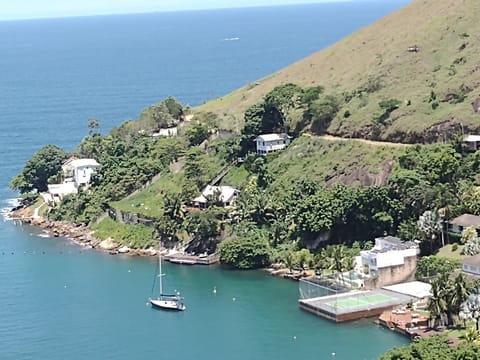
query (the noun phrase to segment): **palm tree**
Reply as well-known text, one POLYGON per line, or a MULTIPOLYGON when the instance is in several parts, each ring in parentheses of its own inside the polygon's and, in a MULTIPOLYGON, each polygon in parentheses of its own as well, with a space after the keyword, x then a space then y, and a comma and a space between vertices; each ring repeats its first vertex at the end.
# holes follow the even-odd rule
POLYGON ((450 313, 458 316, 461 310, 462 304, 468 299, 469 295, 469 289, 465 279, 464 275, 460 273, 455 279, 451 290, 451 294, 448 305, 450 313))
POLYGON ((447 310, 447 303, 445 300, 443 290, 443 283, 438 279, 432 283, 432 295, 429 299, 428 303, 427 308, 430 314, 430 318, 433 322, 433 328, 436 328, 438 320, 442 320, 447 310))
POLYGON ((169 242, 177 240, 177 232, 179 229, 179 225, 175 222, 169 218, 164 216, 155 224, 155 228, 153 236, 157 238, 162 242, 169 242))
POLYGON ((275 218, 275 210, 272 204, 271 198, 267 194, 266 192, 258 192, 252 196, 252 207, 250 211, 250 216, 257 224, 262 225, 267 223, 275 218))
POLYGON ((270 228, 271 241, 271 245, 275 247, 279 244, 283 243, 287 237, 288 233, 288 227, 287 223, 280 219, 275 219, 270 228))
POLYGON ((164 213, 163 211, 164 216, 168 218, 178 224, 182 223, 185 217, 186 210, 184 205, 179 195, 174 193, 166 193, 163 200, 164 204, 164 213))
POLYGON ((320 258, 321 267, 325 269, 331 270, 336 272, 336 276, 343 272, 352 270, 354 266, 352 257, 348 249, 345 245, 341 244, 342 245, 329 245, 321 251, 320 258))

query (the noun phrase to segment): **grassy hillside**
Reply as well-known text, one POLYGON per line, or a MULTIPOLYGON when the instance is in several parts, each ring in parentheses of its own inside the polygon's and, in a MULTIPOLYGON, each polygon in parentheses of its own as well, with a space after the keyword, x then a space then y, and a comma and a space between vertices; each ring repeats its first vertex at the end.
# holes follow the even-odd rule
POLYGON ((214 112, 219 115, 222 127, 237 130, 241 128, 245 109, 261 100, 263 96, 276 86, 287 83, 294 83, 304 87, 319 85, 325 86, 325 93, 337 95, 341 102, 341 109, 328 128, 329 133, 342 136, 363 137, 406 142, 433 141, 441 140, 454 132, 473 131, 480 127, 480 115, 474 113, 471 103, 480 95, 480 65, 477 61, 480 57, 480 22, 476 19, 480 13, 480 2, 476 0, 414 0, 412 3, 371 25, 351 35, 330 47, 312 55, 280 71, 223 97, 203 105, 198 110, 214 112), (380 113, 379 102, 386 99, 396 99, 401 102, 399 108, 393 112, 387 122, 376 126, 374 119, 380 113), (407 51, 412 47, 417 47, 418 51, 407 51), (347 109, 351 116, 343 117, 347 109))
POLYGON ((328 184, 339 182, 349 185, 357 185, 372 186, 385 185, 399 155, 404 152, 404 147, 382 146, 355 141, 328 140, 317 137, 303 136, 293 142, 287 151, 281 152, 268 166, 275 179, 273 186, 275 188, 283 185, 287 186, 296 180, 303 179, 309 179, 328 184))

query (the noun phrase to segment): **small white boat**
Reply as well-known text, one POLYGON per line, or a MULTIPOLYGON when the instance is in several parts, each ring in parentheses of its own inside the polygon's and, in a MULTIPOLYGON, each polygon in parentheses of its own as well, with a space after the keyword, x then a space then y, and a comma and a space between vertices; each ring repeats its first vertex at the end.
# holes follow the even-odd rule
POLYGON ((156 299, 150 299, 150 304, 154 307, 164 309, 183 311, 186 310, 186 306, 183 302, 183 298, 179 296, 175 295, 166 295, 162 294, 156 299))
POLYGON ((163 283, 162 278, 165 274, 162 274, 162 264, 161 247, 160 243, 159 250, 159 261, 158 265, 159 269, 158 275, 159 283, 159 296, 155 299, 150 298, 149 301, 152 307, 162 309, 182 311, 186 310, 186 307, 184 303, 184 298, 177 294, 172 295, 163 293, 163 283))

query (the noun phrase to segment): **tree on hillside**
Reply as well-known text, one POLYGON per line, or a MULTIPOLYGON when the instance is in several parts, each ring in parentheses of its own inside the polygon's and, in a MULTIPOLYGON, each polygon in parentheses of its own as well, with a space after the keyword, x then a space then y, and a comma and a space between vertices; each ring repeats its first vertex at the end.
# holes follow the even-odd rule
POLYGON ((195 146, 199 145, 209 137, 209 130, 207 126, 203 124, 198 123, 191 126, 186 129, 185 134, 189 142, 190 146, 195 146))
POLYGON ((470 226, 464 228, 461 234, 461 238, 460 240, 462 244, 465 244, 469 242, 474 241, 477 237, 478 239, 478 234, 476 229, 470 226))
POLYGON ((176 119, 180 119, 183 116, 184 112, 182 105, 174 98, 170 96, 168 98, 164 100, 164 102, 169 114, 173 116, 172 117, 176 119))
POLYGON ((477 215, 480 214, 480 186, 476 186, 471 184, 461 186, 460 198, 461 204, 465 208, 465 212, 477 215))
POLYGON ((163 215, 179 225, 181 224, 185 218, 186 209, 179 194, 171 192, 167 192, 163 197, 163 215))
POLYGON ((480 309, 480 293, 478 289, 473 289, 466 300, 461 306, 460 314, 460 318, 467 320, 474 320, 476 324, 476 330, 479 331, 480 309))
POLYGON ((429 336, 431 337, 414 340, 410 345, 392 349, 382 356, 381 355, 380 360, 450 360, 454 359, 459 360, 472 360, 480 358, 480 348, 475 344, 461 343, 456 346, 452 346, 449 342, 446 336, 429 336))
POLYGON ((283 85, 277 86, 264 97, 264 112, 265 110, 264 120, 262 125, 264 132, 285 132, 288 128, 286 118, 288 111, 296 106, 299 101, 299 97, 303 93, 303 89, 297 85, 289 83, 283 85))
POLYGON ((439 323, 443 325, 446 324, 447 303, 445 295, 450 285, 448 281, 448 274, 441 276, 432 283, 431 295, 428 301, 427 308, 430 314, 431 326, 435 329, 439 323))
POLYGON ((246 154, 255 148, 254 140, 256 137, 264 132, 263 123, 263 119, 265 111, 263 105, 264 104, 254 104, 245 111, 244 118, 245 125, 241 132, 242 136, 240 143, 241 151, 240 155, 242 156, 246 154))
POLYGON ((162 128, 166 128, 174 126, 176 124, 177 120, 170 114, 169 109, 166 104, 162 101, 143 110, 140 116, 139 120, 140 124, 144 125, 143 128, 148 131, 149 130, 156 130, 162 128))
POLYGON ((99 120, 98 120, 95 118, 89 118, 88 121, 88 134, 89 136, 93 135, 94 131, 99 128, 100 124, 99 120))
POLYGON ((466 281, 466 278, 461 272, 454 280, 450 295, 448 304, 449 312, 456 317, 458 317, 462 309, 463 304, 468 300, 470 288, 466 281))
POLYGON ((336 115, 340 108, 338 101, 334 96, 328 95, 312 102, 309 107, 308 112, 311 119, 311 127, 313 132, 319 134, 325 132, 329 125, 336 115))
POLYGON ((345 245, 341 244, 339 245, 329 245, 321 250, 319 258, 319 264, 318 264, 320 268, 330 270, 335 272, 337 276, 342 273, 346 271, 351 271, 354 267, 354 260, 351 253, 345 245))
POLYGON ((417 223, 419 230, 423 235, 424 239, 430 243, 430 250, 433 251, 433 245, 437 240, 442 230, 442 226, 441 219, 436 211, 431 211, 427 210, 419 218, 417 223))
POLYGON ((407 218, 418 218, 422 213, 428 204, 426 196, 428 191, 429 191, 430 185, 426 178, 421 174, 414 170, 399 168, 394 171, 388 180, 388 184, 391 190, 393 196, 401 202, 405 210, 403 215, 407 218))
POLYGON ((68 156, 68 154, 58 147, 53 145, 47 145, 36 152, 26 164, 21 173, 14 177, 10 183, 10 187, 15 190, 25 193, 35 190, 39 192, 44 192, 48 190, 48 179, 62 172, 62 165, 68 156))
POLYGON ((174 221, 167 216, 163 216, 155 222, 154 229, 154 237, 160 239, 158 240, 164 243, 175 242, 179 241, 178 240, 177 233, 180 229, 179 224, 174 221))
POLYGON ((226 240, 220 243, 219 247, 220 259, 221 263, 239 269, 252 269, 265 267, 269 265, 271 252, 266 240, 260 237, 252 237, 248 238, 238 238, 226 240))
POLYGON ((190 246, 194 248, 196 252, 211 252, 215 251, 216 247, 217 238, 220 234, 220 224, 215 215, 214 211, 208 209, 208 210, 197 212, 192 212, 187 215, 185 228, 191 236, 192 242, 190 246))
POLYGON ((324 87, 322 86, 313 86, 315 87, 311 87, 304 89, 303 93, 300 96, 300 101, 308 108, 312 102, 318 99, 320 95, 324 92, 324 87))

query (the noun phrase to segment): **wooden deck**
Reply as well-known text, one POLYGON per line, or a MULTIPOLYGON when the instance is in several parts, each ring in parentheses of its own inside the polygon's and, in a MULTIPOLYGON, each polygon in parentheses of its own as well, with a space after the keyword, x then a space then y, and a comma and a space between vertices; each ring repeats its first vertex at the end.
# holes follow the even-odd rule
POLYGON ((404 308, 400 308, 383 312, 380 316, 378 320, 380 324, 391 329, 392 330, 412 338, 416 336, 422 336, 423 332, 428 326, 428 317, 424 315, 418 313, 414 311, 408 310, 404 308))

